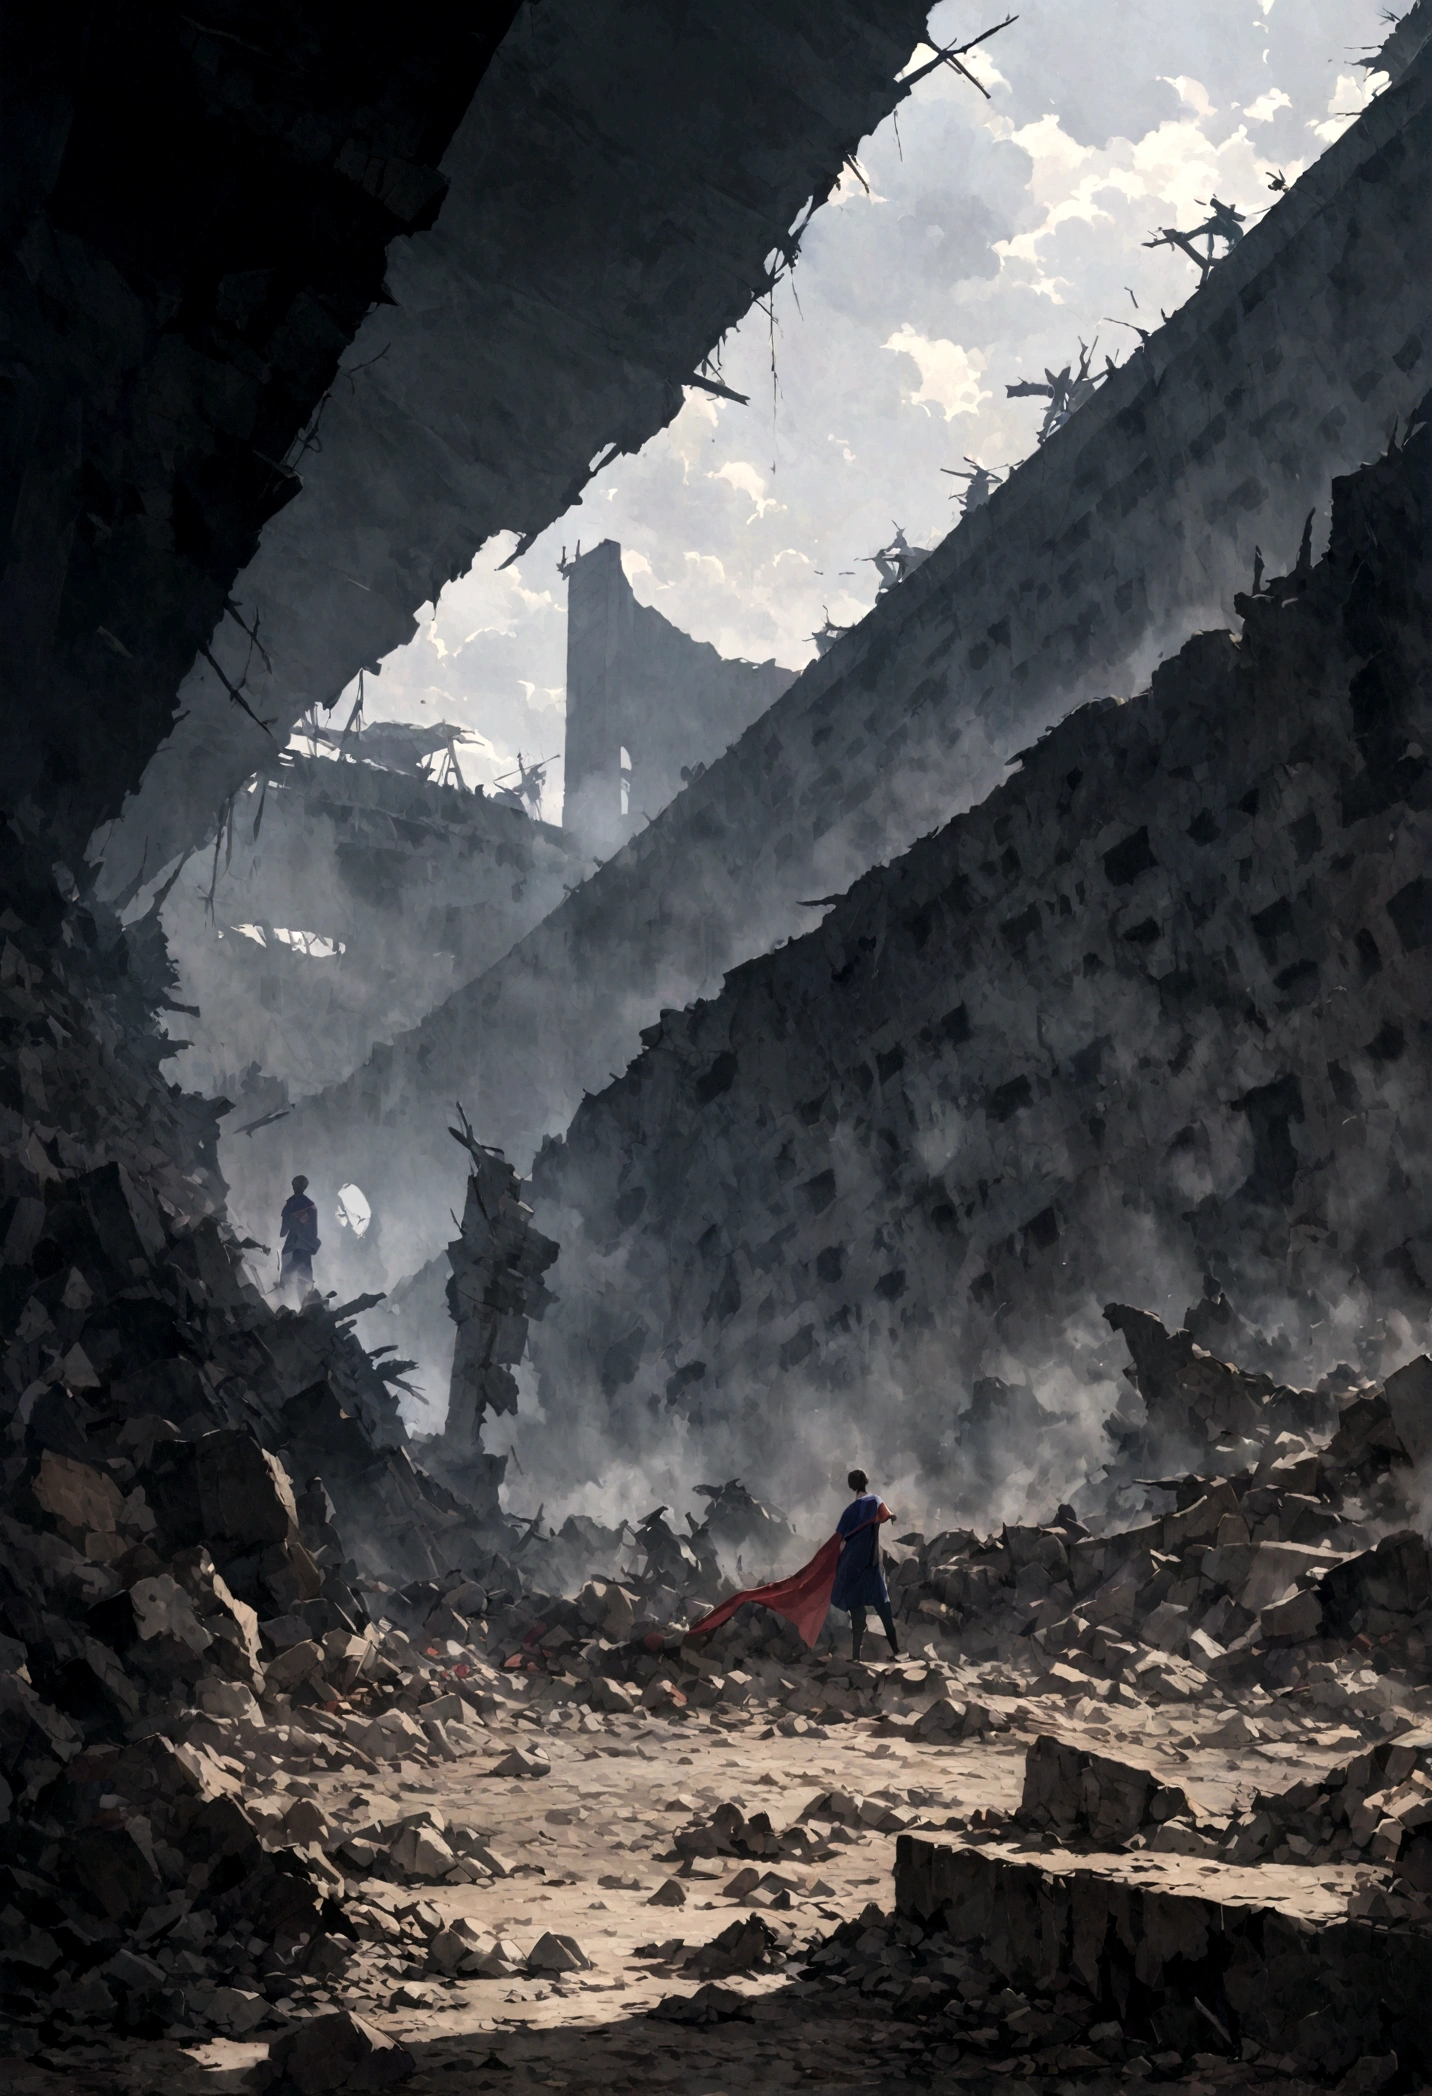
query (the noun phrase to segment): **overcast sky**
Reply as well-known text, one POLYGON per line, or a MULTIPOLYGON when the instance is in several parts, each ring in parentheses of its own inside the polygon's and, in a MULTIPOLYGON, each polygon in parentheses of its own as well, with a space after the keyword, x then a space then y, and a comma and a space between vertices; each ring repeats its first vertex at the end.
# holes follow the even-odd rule
MULTIPOLYGON (((959 516, 945 468, 972 456, 1003 470, 1033 449, 1042 403, 1005 398, 1005 382, 1072 361, 1081 338, 1124 359, 1138 340, 1118 319, 1155 325, 1194 291, 1197 272, 1179 252, 1140 245, 1159 225, 1196 225, 1214 192, 1252 217, 1270 204, 1269 170, 1296 177, 1365 105, 1367 76, 1356 61, 1387 33, 1380 0, 1012 0, 1020 15, 976 65, 991 100, 942 67, 859 150, 864 185, 849 175, 806 232, 796 272, 721 347, 721 376, 751 399, 746 408, 691 392, 679 417, 636 457, 620 457, 516 566, 497 573, 514 539, 493 540, 368 688, 368 717, 459 720, 478 736, 463 758, 469 778, 492 782, 515 754, 548 758, 562 749, 565 617, 560 550, 617 538, 637 597, 727 655, 804 666, 823 617, 848 624, 870 608, 877 576, 865 558, 901 524, 914 544, 935 544, 959 516)), ((930 17, 941 42, 963 40, 1007 10, 945 0, 930 17)), ((560 762, 543 812, 560 819, 560 762)))

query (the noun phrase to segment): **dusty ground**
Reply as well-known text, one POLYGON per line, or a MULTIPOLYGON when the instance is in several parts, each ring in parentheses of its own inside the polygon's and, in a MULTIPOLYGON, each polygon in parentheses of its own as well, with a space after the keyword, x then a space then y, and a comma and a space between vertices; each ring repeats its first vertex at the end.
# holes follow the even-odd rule
MULTIPOLYGON (((415 1898, 515 1940, 525 1954, 545 1930, 576 1937, 593 1968, 560 1981, 435 1979, 412 1955, 366 1945, 348 1973, 329 1985, 299 1981, 290 2000, 297 2015, 343 2003, 405 2040, 420 2060, 412 2090, 677 2090, 705 2096, 768 2088, 837 2089, 950 2085, 971 2075, 936 2026, 898 2022, 859 1998, 833 2006, 789 1971, 726 1982, 748 1998, 749 2019, 689 2029, 647 2015, 665 1997, 694 1993, 672 1956, 711 1939, 742 1909, 776 1902, 769 1918, 793 1927, 797 1976, 800 1946, 871 1903, 890 1908, 895 1835, 837 1827, 813 1866, 766 1865, 780 1882, 737 1900, 725 1889, 747 1865, 724 1857, 684 1867, 670 1845, 674 1828, 730 1798, 784 1829, 822 1791, 837 1789, 893 1805, 910 1824, 931 1830, 1018 1803, 1026 1744, 1039 1731, 1157 1768, 1217 1812, 1320 1770, 1351 1745, 1345 1728, 1313 1729, 1288 1716, 1284 1735, 1230 1749, 1199 1744, 1196 1711, 1135 1712, 1126 1725, 1083 1721, 1056 1697, 996 1701, 1009 1732, 944 1746, 882 1736, 881 1721, 864 1720, 787 1737, 760 1720, 591 1718, 557 1729, 509 1718, 492 1729, 486 1751, 434 1769, 399 1763, 357 1790, 352 1775, 277 1776, 259 1789, 313 1796, 337 1831, 428 1806, 484 1830, 513 1873, 497 1883, 409 1888, 376 1881, 351 1888, 377 1905, 408 1906, 415 1898), (552 1771, 544 1778, 496 1778, 486 1771, 511 1745, 540 1742, 552 1771), (683 1904, 650 1904, 675 1876, 683 1904)), ((16 2096, 61 2089, 130 2096, 238 2089, 268 2042, 134 2043, 5 2063, 16 2096)), ((1340 1910, 1361 1869, 1261 1867, 1261 1892, 1294 1900, 1310 1917, 1340 1910)), ((1207 1892, 1213 1878, 1234 1898, 1254 1874, 1192 1857, 1131 1858, 1141 1874, 1207 1892)), ((958 1828, 945 1838, 1023 1845, 1006 1831, 958 1828)), ((1206 2086, 1232 2086, 1225 2063, 1208 2063, 1206 2086)))

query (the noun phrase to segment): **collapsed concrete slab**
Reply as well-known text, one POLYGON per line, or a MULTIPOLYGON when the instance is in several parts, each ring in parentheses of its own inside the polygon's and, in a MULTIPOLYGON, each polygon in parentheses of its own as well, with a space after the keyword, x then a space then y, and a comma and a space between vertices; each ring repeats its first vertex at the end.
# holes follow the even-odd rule
POLYGON ((270 761, 224 813, 209 847, 188 861, 162 904, 162 925, 175 966, 187 1040, 170 1062, 176 1081, 235 1103, 235 1126, 349 1073, 393 1027, 413 1023, 455 986, 482 972, 557 904, 579 873, 578 855, 566 833, 483 794, 369 763, 288 751, 270 761))
POLYGON ((706 357, 797 251, 802 222, 838 181, 844 160, 908 92, 896 80, 926 28, 925 0, 828 0, 817 38, 799 0, 673 20, 663 6, 633 7, 633 0, 546 0, 502 43, 443 158, 444 195, 427 232, 400 245, 326 400, 292 450, 303 491, 269 527, 233 591, 249 627, 257 617, 266 655, 251 652, 233 620, 184 680, 175 728, 103 844, 105 895, 117 895, 207 834, 217 809, 268 757, 265 719, 280 739, 310 706, 330 706, 358 672, 413 637, 416 612, 466 569, 479 545, 507 529, 529 542, 573 502, 604 462, 639 448, 676 414, 706 357), (230 703, 222 680, 244 673, 249 716, 230 703))
MULTIPOLYGON (((172 722, 179 683, 220 625, 237 637, 240 667, 254 618, 226 608, 232 578, 252 558, 262 527, 297 494, 302 435, 364 316, 381 300, 391 244, 432 224, 448 184, 438 165, 516 9, 511 2, 418 14, 242 0, 213 25, 166 4, 108 14, 84 25, 35 3, 11 9, 11 178, 0 245, 0 301, 9 402, 0 552, 0 628, 8 672, 6 805, 35 800, 56 822, 56 849, 78 871, 92 827, 113 814, 172 722)), ((217 715, 243 718, 263 752, 273 747, 257 720, 218 683, 217 715)), ((221 636, 214 645, 226 663, 236 643, 221 636)))
POLYGON ((1333 2078, 1361 2058, 1395 2053, 1404 2066, 1426 2070, 1431 2056, 1425 2006, 1432 1975, 1432 1929, 1385 1929, 1345 1918, 1343 1899, 1295 1871, 1268 1865, 1256 1871, 1173 1858, 1080 1858, 1056 1852, 1031 1861, 996 1847, 959 1849, 906 1833, 897 1842, 895 1897, 898 1913, 925 1926, 937 1920, 954 1945, 978 1952, 997 1980, 1030 1995, 1059 1995, 1067 2031, 1046 2036, 1063 2045, 1112 2024, 1122 2055, 1127 2037, 1147 2039, 1147 2049, 1204 2050, 1253 2061, 1266 2053, 1333 2078))
POLYGON ((471 1071, 484 1069, 483 1135, 520 1161, 624 1067, 662 1011, 714 993, 725 972, 806 929, 810 907, 996 789, 1011 758, 1083 699, 1137 687, 1159 656, 1205 624, 1225 622, 1262 546, 1271 565, 1289 566, 1309 511, 1324 512, 1332 479, 1382 450, 1389 426, 1423 397, 1431 322, 1424 281, 1403 262, 1429 238, 1430 59, 1425 52, 1244 239, 1204 286, 1089 403, 797 682, 758 724, 501 962, 233 1165, 240 1209, 259 1214, 304 1158, 322 1157, 358 1181, 413 1248, 415 1266, 439 1248, 430 1189, 453 1171, 443 1130, 444 1101, 472 1095, 471 1071))

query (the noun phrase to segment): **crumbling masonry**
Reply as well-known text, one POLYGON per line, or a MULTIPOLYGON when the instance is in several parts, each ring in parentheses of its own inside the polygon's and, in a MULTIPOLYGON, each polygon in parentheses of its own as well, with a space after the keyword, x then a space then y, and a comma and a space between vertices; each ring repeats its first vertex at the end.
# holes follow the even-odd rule
POLYGON ((1432 239, 1431 48, 1283 196, 1195 297, 916 571, 793 685, 759 724, 496 966, 233 1163, 239 1212, 265 1213, 303 1154, 333 1156, 423 1259, 439 1250, 428 1188, 452 1172, 442 1115, 482 1071, 484 1136, 520 1160, 624 1067, 660 1011, 716 992, 724 972, 807 927, 809 900, 834 893, 997 787, 1009 759, 1080 701, 1137 688, 1159 658, 1204 625, 1226 623, 1261 545, 1270 568, 1290 565, 1310 510, 1321 542, 1330 480, 1376 454, 1425 392, 1432 321, 1425 277, 1403 263, 1432 239))
POLYGON ((1415 419, 1404 446, 1335 486, 1329 553, 1239 599, 1241 634, 1204 633, 1158 671, 1144 696, 1086 706, 1043 738, 990 799, 856 884, 811 934, 733 972, 721 997, 662 1017, 627 1074, 580 1108, 567 1136, 538 1157, 533 1199, 564 1250, 554 1283, 561 1302, 536 1335, 554 1465, 615 1439, 660 1441, 663 1419, 690 1422, 709 1466, 757 1448, 788 1489, 820 1476, 834 1430, 856 1434, 870 1393, 879 1392, 886 1473, 942 1480, 954 1509, 1075 1487, 1084 1463, 1098 1464, 1114 1390, 1094 1309, 1117 1287, 1143 1301, 1196 1297, 1205 1271, 1291 1327, 1313 1360, 1394 1356, 1426 1316, 1432 1270, 1425 1197, 1429 1128, 1418 1071, 1432 1011, 1428 780, 1432 429, 1415 419), (964 1445, 966 1394, 991 1377, 1026 1386, 1024 1413, 994 1385, 982 1453, 964 1445))

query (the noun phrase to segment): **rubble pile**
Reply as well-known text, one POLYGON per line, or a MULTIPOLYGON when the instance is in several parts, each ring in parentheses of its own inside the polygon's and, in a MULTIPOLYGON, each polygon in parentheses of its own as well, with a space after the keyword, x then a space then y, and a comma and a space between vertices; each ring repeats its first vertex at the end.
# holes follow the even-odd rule
POLYGON ((873 1903, 802 1953, 807 1980, 874 1998, 899 2016, 940 2020, 931 2066, 1057 2074, 1123 2069, 1125 2078, 1254 2065, 1374 2090, 1431 2061, 1424 1994, 1432 1974, 1428 1860, 1432 1846, 1432 1731, 1367 1753, 1219 1823, 1155 1773, 1044 1735, 1030 1743, 1018 1812, 949 1846, 907 1834, 897 1844, 895 1913, 873 1903), (1362 1856, 1379 1868, 1336 1879, 1313 1875, 1362 1856))
MULTIPOLYGON (((148 920, 128 933, 38 875, 14 831, 0 1008, 16 1050, 14 1096, 3 1102, 6 1510, 0 1522, 1 1985, 14 2026, 58 2041, 96 2027, 143 2035, 277 2036, 272 2067, 300 2088, 304 2056, 282 2034, 327 2006, 421 2011, 467 1980, 553 1985, 587 1968, 582 1944, 559 1929, 522 1939, 453 1911, 453 1898, 545 1871, 483 1803, 485 1780, 545 1782, 559 1733, 592 1742, 648 1724, 773 1740, 833 1738, 845 1727, 952 1758, 1036 1730, 1018 1814, 973 1811, 920 1784, 815 1790, 797 1815, 677 1797, 650 1906, 683 1909, 706 1887, 742 1910, 707 1943, 656 1945, 660 1970, 702 1990, 667 2005, 667 2019, 720 2021, 733 1979, 784 1972, 796 1955, 793 1909, 822 1898, 850 1847, 938 1830, 995 1869, 1001 1842, 1172 1866, 1360 1873, 1347 1927, 1425 1924, 1429 1781, 1413 1715, 1428 1708, 1429 1555, 1407 1515, 1415 1462, 1426 1454, 1430 1365, 1419 1357, 1378 1384, 1347 1370, 1300 1391, 1274 1362, 1243 1371, 1212 1349, 1246 1337, 1223 1297, 1209 1296, 1180 1333, 1116 1306, 1144 1418, 1110 1463, 1105 1531, 1062 1504, 1047 1522, 899 1537, 886 1560, 908 1651, 888 1666, 846 1660, 833 1624, 810 1654, 782 1619, 748 1608, 708 1640, 686 1632, 739 1578, 810 1548, 738 1479, 696 1488, 701 1513, 655 1508, 634 1524, 503 1516, 479 1427, 502 1400, 549 1257, 504 1162, 474 1143, 469 1213, 452 1259, 461 1330, 447 1483, 424 1467, 439 1442, 409 1443, 394 1399, 406 1364, 371 1360, 352 1334, 359 1303, 273 1310, 220 1217, 211 1109, 160 1082, 149 1014, 170 992, 148 920), (1166 1778, 1052 1738, 1051 1714, 1138 1728, 1163 1706, 1206 1745, 1341 1731, 1343 1757, 1321 1780, 1219 1817, 1166 1778), (475 1783, 465 1806, 387 1798, 382 1787, 470 1759, 475 1783), (1193 1467, 1149 1479, 1137 1466, 1173 1448, 1193 1467), (356 1785, 341 1809, 314 1789, 337 1773, 356 1785)), ((941 1994, 932 1953, 910 1966, 911 2002, 941 1994)), ((1095 1998, 1064 2044, 1101 2053, 1095 1998)), ((1118 2057, 1153 2041, 1125 2016, 1118 2057)))
POLYGON ((1263 1860, 1314 1867, 1363 1859, 1378 1867, 1379 1882, 1366 1883, 1353 1898, 1352 1913, 1378 1921, 1432 1921, 1432 1730, 1425 1727, 1330 1768, 1318 1781, 1299 1783, 1280 1793, 1257 1793, 1249 1809, 1232 1821, 1222 1850, 1228 1860, 1240 1863, 1263 1860))
POLYGON ((1261 2068, 1375 2092, 1429 2062, 1425 2002, 1432 1966, 1432 1934, 1390 1931, 1344 1917, 1328 1897, 1301 1899, 1275 1870, 1261 1887, 1245 1873, 1199 1879, 1140 1877, 1113 1859, 1040 1858, 976 1846, 948 1847, 907 1836, 898 1843, 895 1913, 873 1904, 805 1952, 805 1973, 818 1987, 855 1990, 903 2017, 940 2019, 929 2063, 945 2070, 1063 2076, 1122 2071, 1123 2079, 1178 2079, 1186 2073, 1223 2075, 1261 2068))
POLYGON ((0 1397, 6 1492, 0 1523, 0 1784, 4 1997, 11 2016, 152 2030, 208 2019, 222 2029, 269 2011, 265 1994, 236 2008, 233 1981, 331 1957, 345 1875, 325 1854, 312 1806, 288 1795, 280 1822, 250 1809, 244 1785, 327 1767, 368 1771, 403 1754, 436 1763, 470 1746, 481 1715, 442 1686, 444 1654, 374 1626, 369 1609, 393 1577, 439 1574, 453 1556, 476 1554, 483 1532, 474 1512, 413 1465, 393 1391, 404 1364, 375 1365, 351 1334, 361 1303, 275 1311, 246 1274, 242 1252, 222 1220, 212 1138, 223 1103, 192 1100, 157 1076, 165 1044, 150 1019, 173 987, 152 916, 129 930, 56 885, 36 839, 15 823, 0 833, 6 906, 0 917, 0 1024, 11 1056, 0 1115, 0 1397))
MULTIPOLYGON (((1409 1520, 1410 1446, 1420 1449, 1421 1359, 1376 1386, 1348 1376, 1308 1392, 1238 1369, 1141 1312, 1111 1311, 1137 1339, 1134 1376, 1153 1423, 1166 1400, 1187 1420, 1186 1382, 1220 1393, 1198 1470, 1141 1482, 1142 1518, 1096 1534, 1066 1505, 1044 1524, 901 1535, 885 1552, 894 1609, 914 1647, 893 1667, 846 1660, 834 1619, 809 1655, 789 1626, 762 1609, 747 1609, 709 1638, 687 1639, 687 1627, 731 1587, 711 1534, 718 1508, 745 1506, 745 1487, 703 1488, 713 1513, 681 1535, 658 1509, 627 1535, 574 1520, 544 1538, 539 1524, 472 1574, 453 1573, 380 1594, 372 1605, 421 1650, 439 1642, 474 1707, 489 1712, 494 1680, 533 1724, 569 1726, 632 1710, 798 1736, 873 1717, 884 1737, 950 1743, 1001 1733, 1038 1698, 1056 1698, 1083 1715, 1132 1722, 1151 1708, 1181 1709, 1211 1742, 1241 1743, 1308 1727, 1344 1726, 1348 1740, 1383 1737, 1432 1707, 1426 1656, 1432 1621, 1432 1556, 1409 1520), (589 1577, 574 1596, 546 1590, 552 1572, 587 1565, 604 1545, 623 1570, 589 1577), (1183 1362, 1172 1400, 1147 1364, 1167 1354, 1183 1362), (1220 1476, 1212 1465, 1241 1458, 1243 1466, 1220 1476)), ((751 1500, 744 1533, 780 1534, 780 1519, 751 1500)))
MULTIPOLYGON (((1432 1552, 1410 1520, 1409 1496, 1432 1416, 1432 1362, 1420 1356, 1376 1386, 1346 1372, 1312 1391, 1296 1390, 1223 1361, 1150 1315, 1115 1304, 1106 1315, 1131 1343, 1133 1379, 1148 1417, 1131 1435, 1136 1453, 1166 1442, 1167 1421, 1186 1456, 1200 1443, 1200 1467, 1172 1477, 1136 1480, 1145 1518, 1096 1536, 1066 1505, 1045 1525, 903 1537, 889 1579, 898 1614, 939 1634, 945 1652, 972 1663, 1023 1663, 1043 1688, 1109 1704, 1291 1694, 1327 1715, 1352 1710, 1363 1723, 1428 1704, 1426 1655, 1432 1624, 1432 1552)), ((1114 1502, 1134 1487, 1126 1451, 1109 1471, 1114 1502)))
POLYGON ((1158 1846, 1161 1833, 1193 1817, 1189 1799, 1182 1787, 1166 1783, 1154 1772, 1040 1734, 1028 1749, 1023 1790, 1015 1823, 1035 1831, 1049 1831, 1062 1843, 1081 1840, 1101 1849, 1115 1849, 1152 1836, 1151 1846, 1158 1846))
POLYGON ((1202 1856, 1241 1866, 1264 1862, 1313 1868, 1356 1865, 1359 1879, 1348 1910, 1356 1918, 1427 1921, 1432 1913, 1432 1730, 1423 1725, 1277 1793, 1256 1792, 1244 1809, 1221 1817, 1156 1772, 1040 1734, 1027 1750, 1023 1795, 1011 1824, 1070 1848, 1202 1856))
POLYGON ((1172 1333, 1152 1314, 1118 1302, 1105 1307, 1105 1320, 1127 1345, 1131 1364, 1122 1372, 1142 1400, 1144 1417, 1137 1425, 1115 1419, 1110 1425, 1115 1444, 1114 1477, 1128 1477, 1140 1466, 1165 1468, 1182 1456, 1196 1464, 1212 1451, 1233 1469, 1258 1456, 1278 1435, 1326 1434, 1339 1419, 1334 1390, 1349 1394, 1365 1380, 1346 1366, 1311 1391, 1290 1387, 1265 1370, 1233 1365, 1233 1357, 1272 1353, 1269 1343, 1248 1328, 1212 1277, 1206 1277, 1202 1299, 1187 1310, 1183 1326, 1172 1333))

